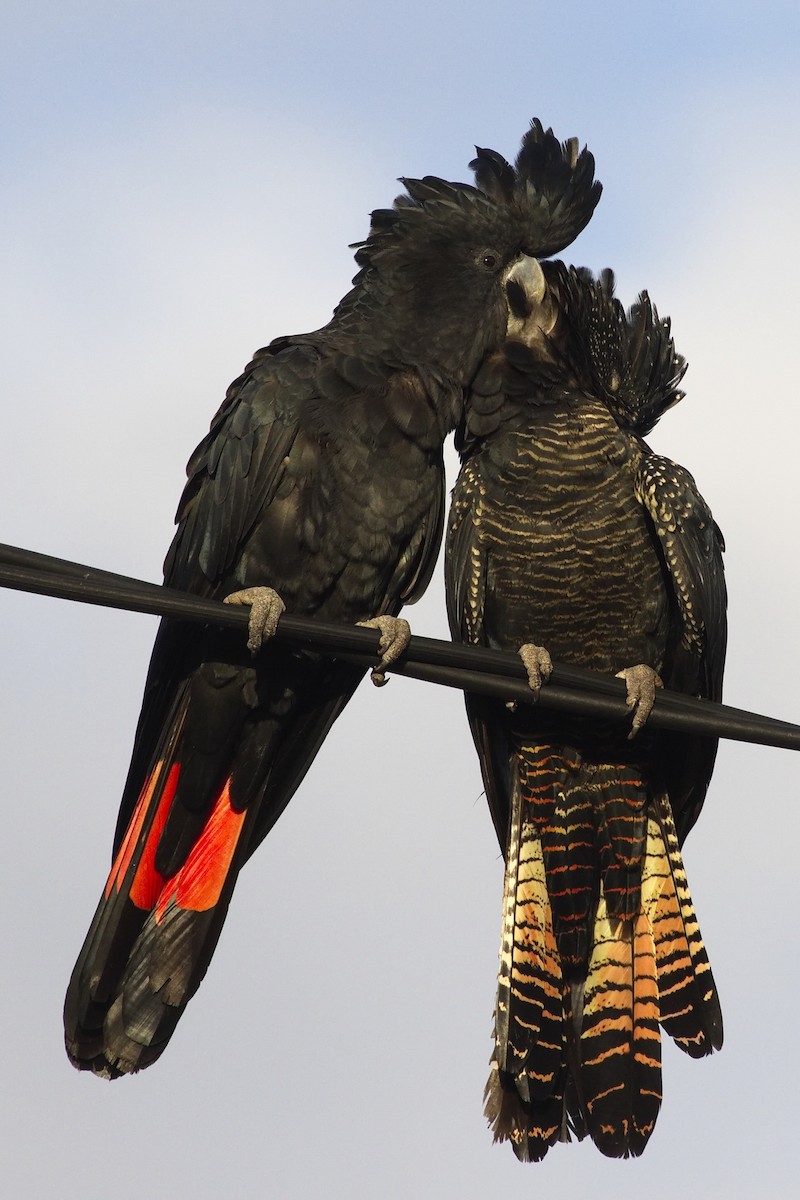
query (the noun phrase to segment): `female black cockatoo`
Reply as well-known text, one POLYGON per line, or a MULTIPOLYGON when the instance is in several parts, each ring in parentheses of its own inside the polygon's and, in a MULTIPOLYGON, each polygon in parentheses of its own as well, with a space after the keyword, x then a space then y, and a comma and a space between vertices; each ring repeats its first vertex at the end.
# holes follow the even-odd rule
POLYGON ((446 534, 448 609, 454 639, 495 648, 520 649, 534 690, 546 683, 553 660, 624 676, 632 718, 627 727, 525 704, 510 708, 497 701, 468 695, 467 709, 492 816, 506 865, 494 1052, 485 1108, 497 1140, 510 1140, 519 1159, 540 1160, 555 1141, 588 1135, 609 1156, 639 1155, 652 1131, 661 1102, 660 1025, 688 1055, 699 1057, 722 1045, 722 1022, 718 999, 689 894, 679 848, 703 804, 716 753, 715 739, 650 729, 645 724, 657 685, 719 700, 727 630, 721 535, 689 472, 651 451, 642 437, 682 394, 677 388, 686 366, 674 350, 668 321, 659 319, 645 293, 627 314, 613 295, 613 278, 545 261, 536 286, 508 287, 513 314, 504 351, 488 356, 471 389, 459 438, 463 461, 446 534))

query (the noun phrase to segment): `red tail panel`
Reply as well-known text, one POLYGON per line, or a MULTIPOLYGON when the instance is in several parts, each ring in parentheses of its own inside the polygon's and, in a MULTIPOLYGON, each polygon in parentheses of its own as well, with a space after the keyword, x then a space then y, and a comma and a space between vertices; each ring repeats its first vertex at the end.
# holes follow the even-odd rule
POLYGON ((156 869, 154 863, 156 851, 175 793, 181 768, 178 762, 171 767, 130 888, 129 895, 131 902, 141 909, 149 910, 155 904, 164 884, 164 878, 156 869))
POLYGON ((230 803, 230 778, 220 794, 198 839, 182 867, 163 889, 158 897, 154 914, 158 923, 172 900, 182 909, 204 911, 213 908, 218 901, 228 874, 245 818, 245 811, 236 811, 230 803))
MULTIPOLYGON (((148 911, 156 901, 163 887, 164 879, 155 869, 154 863, 157 844, 166 821, 170 806, 174 797, 180 771, 180 764, 175 763, 171 767, 158 801, 157 810, 152 818, 129 891, 130 901, 140 908, 148 911)), ((141 834, 157 789, 164 765, 162 760, 155 767, 144 786, 105 885, 104 896, 107 901, 113 891, 121 892, 125 877, 140 843, 141 834)))

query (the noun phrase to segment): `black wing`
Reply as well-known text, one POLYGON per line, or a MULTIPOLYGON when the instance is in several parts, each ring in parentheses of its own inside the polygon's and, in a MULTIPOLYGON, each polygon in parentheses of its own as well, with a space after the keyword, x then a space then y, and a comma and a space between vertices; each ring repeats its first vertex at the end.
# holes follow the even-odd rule
MULTIPOLYGON (((248 538, 257 522, 261 528, 265 511, 270 510, 270 526, 291 528, 289 518, 313 469, 314 452, 307 433, 301 430, 297 414, 314 392, 314 354, 304 347, 276 355, 268 348, 257 355, 242 376, 232 384, 207 436, 192 456, 187 469, 188 479, 177 514, 178 528, 165 561, 165 584, 203 596, 220 598, 246 583, 248 538)), ((121 804, 114 849, 116 853, 153 760, 158 741, 193 672, 203 662, 217 658, 243 667, 248 665, 242 638, 188 623, 165 619, 161 622, 153 650, 132 757, 121 804)), ((276 571, 252 580, 280 588, 286 577, 276 578, 276 571)), ((267 565, 256 561, 252 566, 265 570, 267 565)), ((286 534, 278 543, 285 550, 286 534)))
MULTIPOLYGON (((636 482, 636 495, 649 514, 659 544, 674 597, 674 636, 662 674, 665 685, 692 695, 717 701, 721 700, 727 633, 727 597, 722 556, 724 539, 690 473, 667 458, 651 454, 643 458, 636 482)), ((679 837, 683 841, 699 815, 713 768, 718 739, 662 733, 662 758, 679 837)))
MULTIPOLYGON (((487 558, 478 533, 481 504, 481 476, 474 460, 463 466, 453 493, 453 500, 448 522, 445 563, 448 618, 452 637, 462 643, 488 645, 484 621, 487 575, 487 558)), ((501 850, 505 854, 508 841, 511 790, 513 779, 507 735, 508 722, 502 719, 503 707, 497 700, 466 693, 465 704, 470 728, 479 758, 487 800, 501 850)))

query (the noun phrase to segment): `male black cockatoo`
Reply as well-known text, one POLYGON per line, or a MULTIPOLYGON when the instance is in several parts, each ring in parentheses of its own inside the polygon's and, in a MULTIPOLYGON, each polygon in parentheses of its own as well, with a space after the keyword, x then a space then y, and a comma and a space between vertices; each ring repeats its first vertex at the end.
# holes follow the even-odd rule
POLYGON ((459 437, 463 462, 448 523, 446 568, 450 630, 459 641, 521 651, 534 690, 547 678, 553 660, 624 676, 633 717, 627 726, 468 695, 467 710, 492 816, 506 864, 494 1053, 485 1109, 497 1140, 510 1140, 519 1159, 540 1160, 555 1141, 588 1135, 609 1156, 639 1155, 652 1131, 661 1102, 660 1025, 693 1057, 721 1046, 723 1020, 687 885, 678 847, 699 814, 713 768, 716 740, 649 729, 645 723, 657 685, 719 700, 727 630, 721 535, 689 472, 650 449, 641 438, 682 394, 677 388, 686 366, 674 350, 669 327, 643 294, 627 315, 613 295, 613 279, 547 261, 525 294, 508 284, 513 313, 504 352, 489 356, 473 384, 459 437))
POLYGON ((109 1077, 138 1070, 158 1058, 209 964, 241 866, 281 814, 363 673, 352 665, 267 642, 283 605, 292 613, 347 623, 389 618, 424 592, 435 561, 444 521, 442 444, 461 414, 463 392, 486 353, 500 345, 506 333, 508 285, 524 293, 534 258, 566 246, 587 223, 599 197, 592 156, 533 123, 516 162, 516 189, 500 201, 477 188, 432 177, 403 180, 407 193, 389 210, 374 211, 369 236, 357 248, 358 275, 327 326, 313 333, 278 339, 259 352, 232 388, 191 460, 174 539, 165 563, 165 583, 200 595, 252 605, 249 647, 229 632, 163 620, 155 644, 116 833, 111 872, 69 985, 65 1006, 66 1047, 75 1066, 109 1077))

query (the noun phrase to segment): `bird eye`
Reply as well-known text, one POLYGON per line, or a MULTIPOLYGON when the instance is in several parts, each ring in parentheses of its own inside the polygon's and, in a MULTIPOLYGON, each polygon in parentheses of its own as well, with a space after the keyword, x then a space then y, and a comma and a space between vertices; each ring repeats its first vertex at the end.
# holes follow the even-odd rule
POLYGON ((488 271, 492 271, 496 269, 501 261, 500 255, 494 249, 483 249, 477 256, 477 261, 482 267, 488 271))

